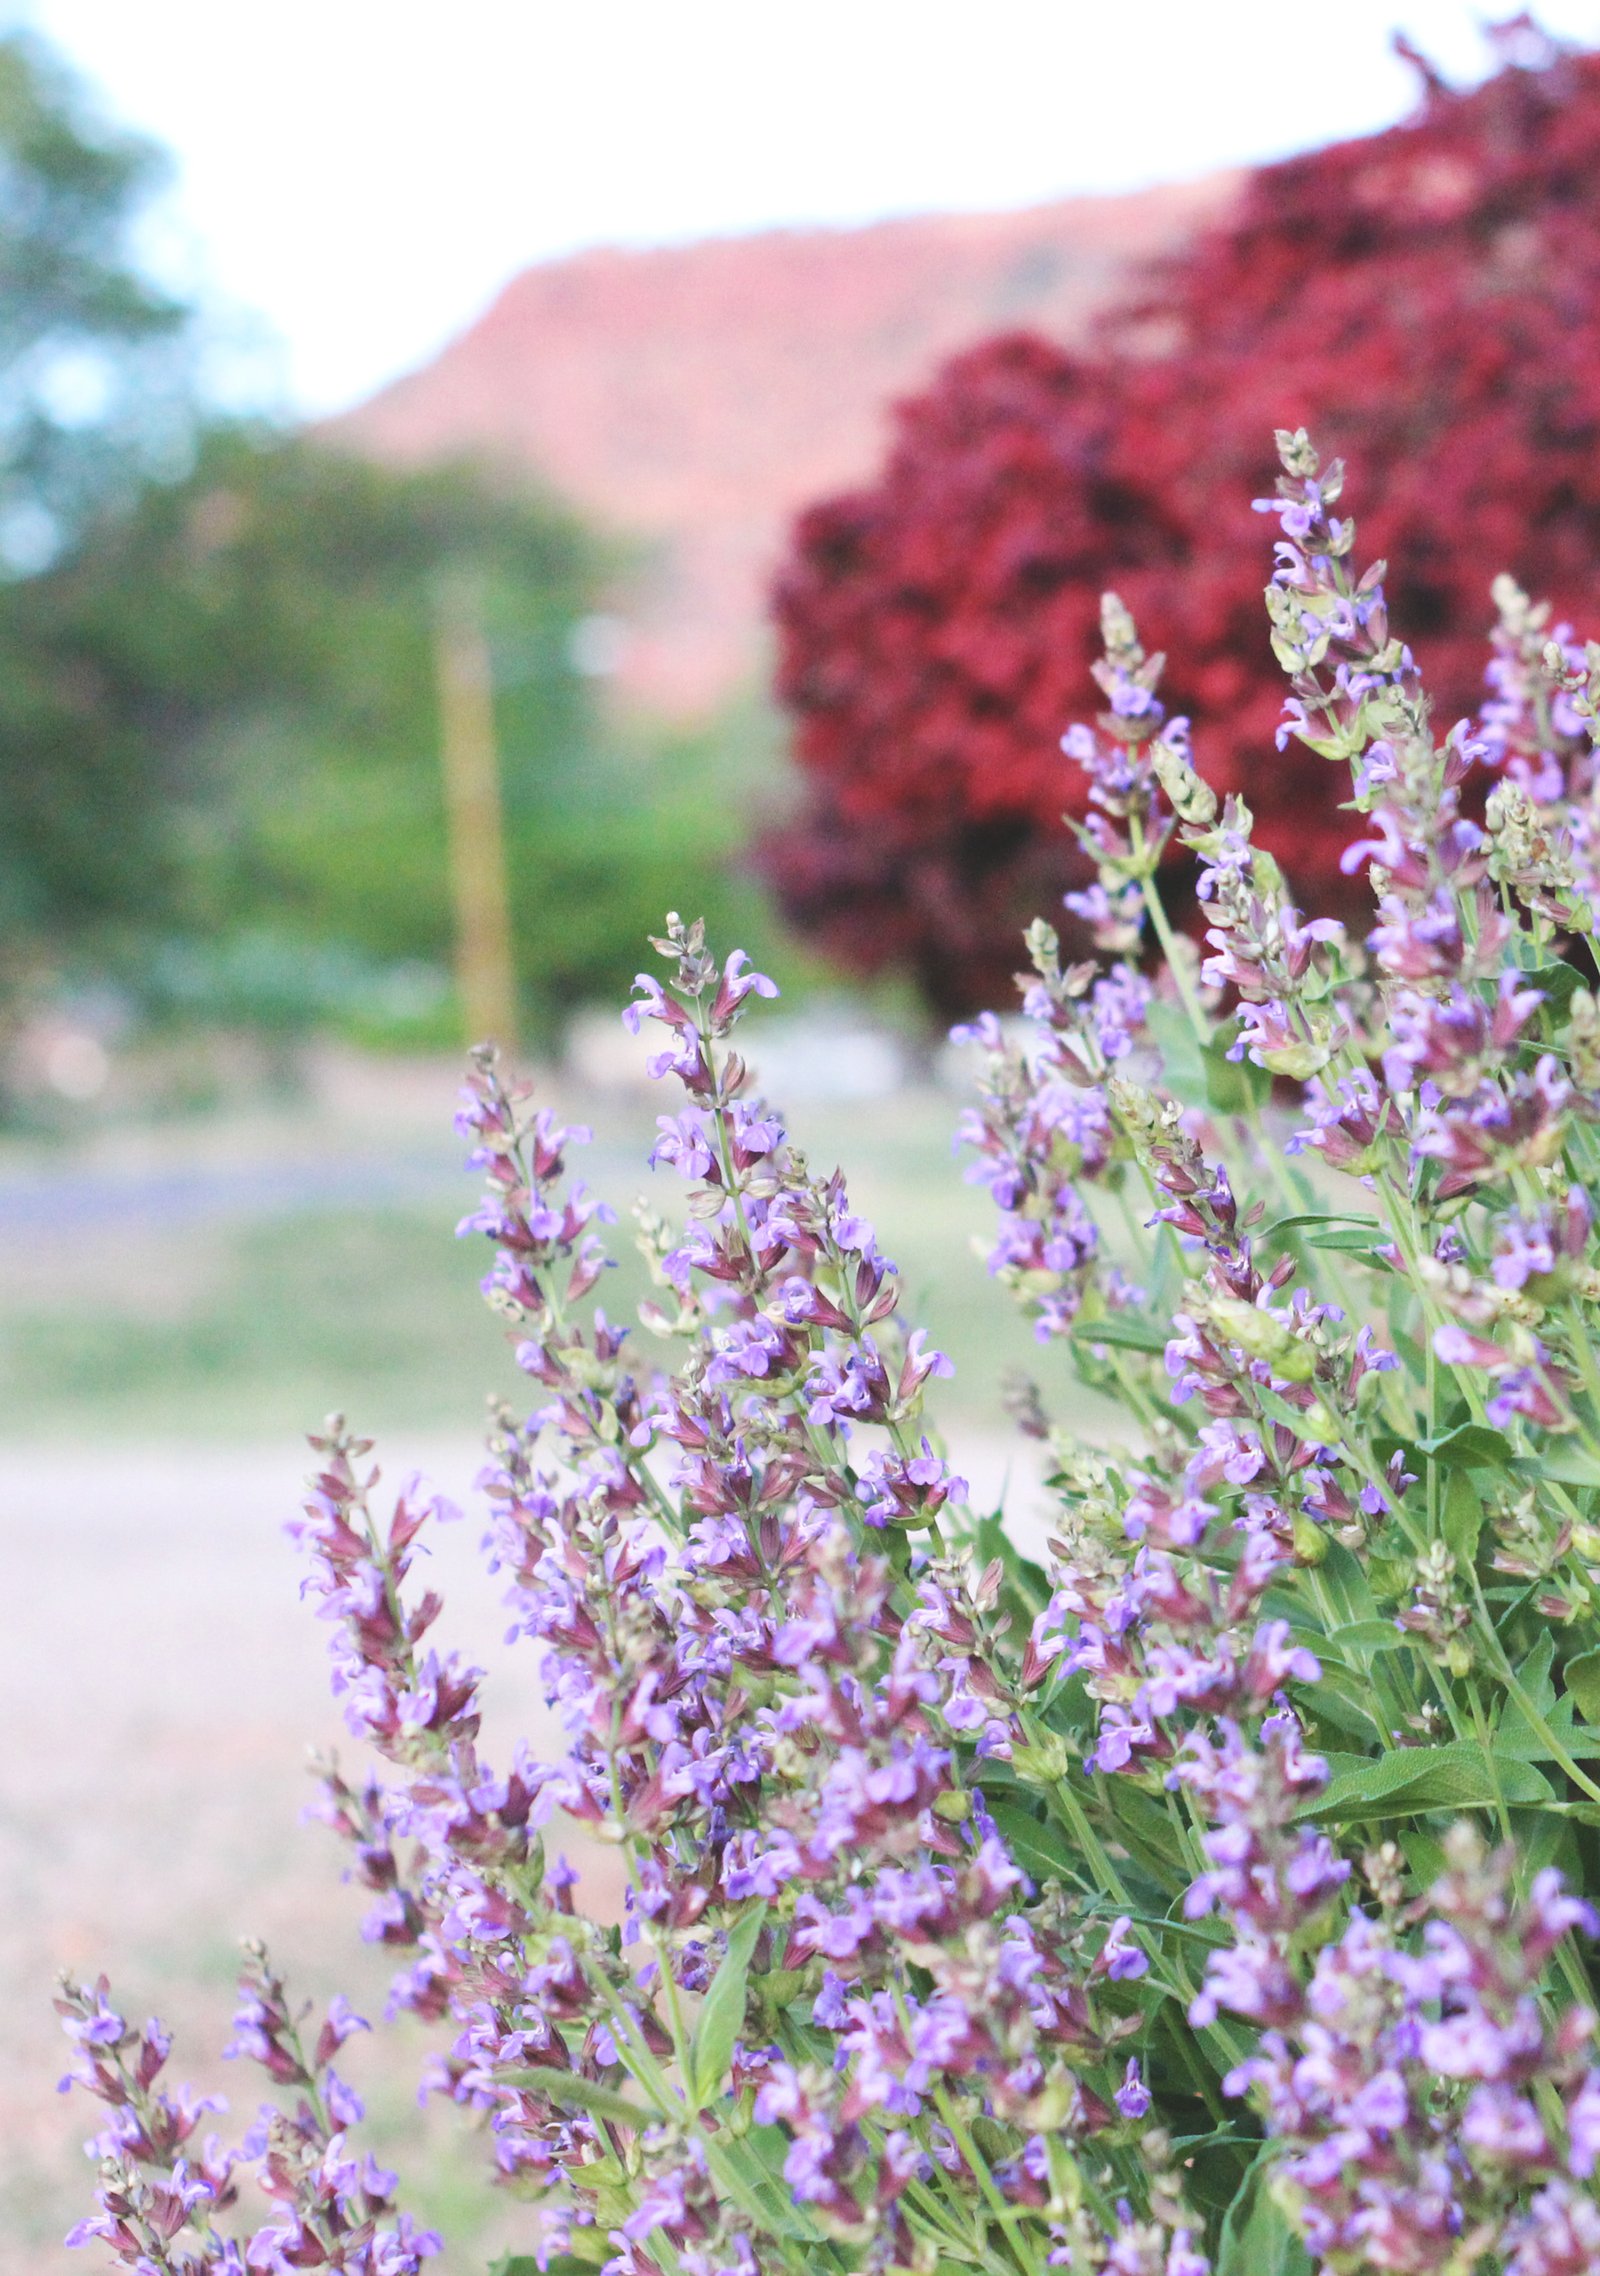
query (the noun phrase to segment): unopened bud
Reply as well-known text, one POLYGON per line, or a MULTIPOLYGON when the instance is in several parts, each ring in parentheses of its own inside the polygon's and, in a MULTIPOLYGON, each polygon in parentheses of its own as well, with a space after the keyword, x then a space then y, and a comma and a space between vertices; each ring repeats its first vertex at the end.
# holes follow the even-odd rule
POLYGON ((1132 668, 1144 659, 1134 619, 1118 594, 1110 590, 1102 594, 1100 608, 1100 625, 1102 642, 1106 655, 1126 668, 1132 668))
POLYGON ((1318 469, 1318 456, 1304 427, 1293 430, 1275 430, 1274 438, 1281 463, 1287 473, 1298 478, 1307 479, 1315 477, 1318 469))
POLYGON ((1215 794, 1183 753, 1163 740, 1157 739, 1150 748, 1151 763, 1173 809, 1180 819, 1194 827, 1207 828, 1215 821, 1218 811, 1218 802, 1215 794))

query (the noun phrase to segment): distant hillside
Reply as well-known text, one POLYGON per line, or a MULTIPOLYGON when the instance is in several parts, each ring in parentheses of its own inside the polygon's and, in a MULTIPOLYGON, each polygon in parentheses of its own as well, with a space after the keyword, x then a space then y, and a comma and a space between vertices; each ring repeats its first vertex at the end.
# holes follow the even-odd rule
POLYGON ((619 605, 628 625, 620 682, 630 698, 685 715, 707 710, 758 663, 766 580, 796 508, 870 474, 883 445, 885 405, 922 383, 945 355, 1000 327, 1028 326, 1075 343, 1135 264, 1165 249, 1226 204, 1238 179, 1230 176, 1114 198, 1076 199, 1019 213, 918 218, 847 230, 794 230, 651 251, 597 251, 528 269, 440 356, 328 426, 330 438, 403 462, 469 452, 529 466, 598 521, 646 545, 645 566, 619 605))

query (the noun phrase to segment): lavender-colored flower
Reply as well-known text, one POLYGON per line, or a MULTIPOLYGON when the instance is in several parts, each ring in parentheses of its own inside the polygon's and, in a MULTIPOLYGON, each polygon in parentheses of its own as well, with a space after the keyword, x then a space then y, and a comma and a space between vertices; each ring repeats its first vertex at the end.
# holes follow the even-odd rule
MULTIPOLYGON (((960 1132, 997 1215, 988 1262, 1048 1346, 1049 1373, 1007 1394, 1028 1441, 1028 1540, 971 1501, 932 1418, 943 1359, 840 1173, 816 1174, 753 1078, 739 1027, 774 985, 673 916, 626 1017, 658 1031, 660 1209, 640 1209, 644 1336, 596 1304, 612 1213, 567 1170, 584 1138, 476 1052, 459 1121, 487 1194, 464 1228, 491 1246, 484 1293, 507 1327, 534 1411, 495 1410, 482 1478, 486 1557, 549 1710, 538 1744, 483 1745, 480 1673, 453 1649, 424 1562, 428 1527, 455 1514, 413 1480, 385 1489, 367 1443, 336 1418, 320 1433, 299 1540, 342 1708, 370 1757, 359 1774, 321 1765, 318 1814, 346 1840, 373 1942, 394 1947, 392 2003, 435 2035, 427 2087, 471 2113, 525 2209, 517 2250, 627 2276, 748 2276, 828 2257, 862 2272, 970 2261, 1100 2276, 1203 2276, 1219 2181, 1254 2162, 1319 2268, 1557 2276, 1599 2263, 1600 2088, 1579 1944, 1600 1922, 1559 1874, 1594 1802, 1587 1713, 1600 1587, 1592 1179, 1600 1094, 1600 1006, 1572 977, 1600 904, 1600 657, 1506 591, 1485 718, 1436 737, 1414 659, 1305 436, 1283 435, 1271 634, 1293 683, 1282 730, 1349 768, 1376 915, 1364 949, 1296 903, 1240 802, 1205 785, 1125 609, 1106 601, 1099 718, 1063 746, 1089 776, 1087 915, 1110 962, 1067 962, 1049 925, 1030 927, 1019 1027, 984 1014, 963 1031, 986 1064, 960 1132), (1204 950, 1171 931, 1159 867, 1174 842, 1195 860, 1204 950), (1535 1858, 1488 1850, 1483 1829, 1549 1806, 1535 1858), (1102 1401, 1087 1437, 1063 1427, 1057 1386, 1073 1375, 1102 1401), (1251 2101, 1263 2148, 1214 2128, 1217 2092, 1251 2101), (1205 2220, 1186 2198, 1194 2136, 1207 2139, 1205 2220), (1306 1088, 1293 1118, 1244 1063, 1306 1088), (1167 961, 1155 978, 1132 960, 1149 926, 1167 961)), ((366 2026, 342 2000, 308 2020, 258 1952, 242 1984, 231 2051, 266 2068, 279 2100, 232 2149, 201 2133, 210 2103, 163 2086, 167 2033, 129 2025, 104 1985, 63 1992, 74 2083, 102 2103, 99 2205, 74 2233, 145 2276, 322 2268, 411 2276, 434 2244, 398 2210, 396 2181, 355 2147, 361 2100, 334 2060, 366 2026), (267 2200, 254 2228, 237 2209, 247 2167, 267 2200)))

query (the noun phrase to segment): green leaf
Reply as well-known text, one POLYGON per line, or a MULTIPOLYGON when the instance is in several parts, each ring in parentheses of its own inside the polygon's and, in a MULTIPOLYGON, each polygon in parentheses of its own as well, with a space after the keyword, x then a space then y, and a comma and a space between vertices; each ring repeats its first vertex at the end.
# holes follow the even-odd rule
POLYGON ((1169 1002, 1158 997, 1150 1006, 1147 1015, 1147 1026, 1160 1051, 1164 1085, 1181 1104, 1199 1105, 1203 1097, 1203 1068, 1198 1045, 1188 1018, 1176 1000, 1169 1002))
POLYGON ((704 2108, 718 2092, 726 2075, 733 2049, 745 2018, 748 1976, 755 1945, 767 1918, 766 1901, 758 1901, 729 1933, 726 1952, 705 1995, 694 2036, 689 2065, 697 2107, 704 2108))
POLYGON ((1452 1469, 1486 1468, 1503 1471, 1508 1469, 1514 1457, 1513 1445, 1503 1432, 1485 1425, 1468 1422, 1438 1436, 1417 1441, 1419 1448, 1441 1467, 1452 1469))
POLYGON ((1399 1843, 1406 1858, 1414 1884, 1419 1891, 1429 1889, 1446 1873, 1447 1865, 1442 1842, 1428 1829, 1417 1823, 1398 1828, 1399 1843))
POLYGON ((1126 1776, 1101 1776, 1096 1782, 1104 1804, 1112 1817, 1118 1842, 1130 1852, 1131 1864, 1119 1866, 1120 1876, 1132 1900, 1158 1913, 1187 1890, 1192 1875, 1185 1872, 1168 1809, 1126 1776))
POLYGON ((1484 1519, 1484 1503, 1468 1472, 1459 1471, 1450 1476, 1442 1510, 1442 1527, 1444 1538, 1463 1572, 1470 1572, 1475 1564, 1479 1539, 1484 1519))
POLYGON ((1411 1284, 1405 1276, 1395 1276, 1387 1309, 1390 1345, 1414 1383, 1422 1384, 1426 1376, 1427 1360, 1421 1343, 1411 1331, 1408 1323, 1412 1298, 1411 1284))
POLYGON ((1329 1755, 1330 1783, 1300 1814, 1317 1822, 1404 1817, 1437 1809, 1455 1810, 1491 1806, 1498 1796, 1509 1803, 1535 1803, 1554 1799, 1554 1790, 1534 1765, 1507 1758, 1491 1766, 1479 1745, 1462 1739, 1438 1747, 1403 1749, 1378 1758, 1329 1755))
POLYGON ((1363 1748, 1380 1749, 1385 1738, 1378 1716, 1374 1714, 1375 1696, 1370 1678, 1324 1660, 1321 1680, 1306 1694, 1304 1706, 1314 1713, 1317 1724, 1328 1724, 1363 1748))
POLYGON ((1256 1251, 1286 1246, 1286 1240, 1296 1238, 1312 1250, 1348 1250, 1359 1256, 1388 1239, 1388 1229, 1375 1218, 1347 1218, 1337 1209, 1305 1209, 1288 1218, 1278 1218, 1261 1234, 1256 1234, 1256 1251))
MULTIPOLYGON (((1335 1231, 1364 1246, 1387 1237, 1386 1230, 1379 1220, 1363 1217, 1352 1217, 1336 1211, 1310 1211, 1290 1214, 1276 1220, 1257 1237, 1255 1246, 1259 1249, 1281 1244, 1284 1237, 1290 1234, 1303 1234, 1309 1239, 1316 1235, 1331 1236, 1335 1231)), ((1326 1240, 1319 1240, 1316 1245, 1327 1245, 1326 1240)))
MULTIPOLYGON (((489 2276, 541 2276, 540 2264, 535 2256, 523 2254, 505 2254, 491 2265, 489 2276)), ((600 2259, 586 2260, 571 2254, 552 2254, 546 2264, 547 2276, 591 2276, 600 2259)))
POLYGON ((1537 1458, 1520 1466, 1522 1473, 1536 1485, 1540 1479, 1587 1486, 1600 1485, 1600 1461, 1578 1448, 1556 1442, 1541 1446, 1537 1458))
POLYGON ((1518 1679, 1548 1737, 1530 1719, 1514 1695, 1507 1699, 1491 1740, 1494 1758, 1510 1757, 1527 1763, 1555 1760, 1557 1747, 1573 1760, 1592 1760, 1600 1753, 1600 1731, 1578 1723, 1575 1718, 1575 1701, 1570 1692, 1557 1700, 1550 1671, 1554 1640, 1547 1629, 1522 1665, 1518 1679))
MULTIPOLYGON (((1097 1706, 1088 1694, 1086 1678, 1082 1671, 1070 1671, 1052 1681, 1048 1677, 1039 1695, 1044 1702, 1041 1713, 1045 1726, 1059 1735, 1069 1735, 1082 1742, 1087 1741, 1097 1722, 1097 1706)), ((973 1773, 972 1781, 987 1788, 992 1782, 989 1763, 985 1763, 973 1773)), ((1079 1752, 1088 1751, 1080 1742, 1079 1752)))
POLYGON ((1539 1871, 1554 1865, 1562 1870, 1570 1885, 1583 1886, 1583 1872, 1575 1829, 1570 1820, 1550 1810, 1514 1811, 1512 1818, 1512 1833, 1521 1872, 1530 1882, 1539 1871))
POLYGON ((1313 2264, 1303 2244, 1271 2191, 1273 2152, 1265 2147, 1257 2156, 1223 2222, 1214 2276, 1308 2276, 1313 2264))
POLYGON ((1538 1713, 1548 1720, 1555 1714, 1557 1703, 1552 1671, 1555 1643, 1553 1631, 1546 1625, 1541 1631, 1533 1648, 1515 1669, 1519 1688, 1530 1700, 1538 1713))
POLYGON ((1554 1813, 1571 1822, 1588 1826, 1600 1826, 1600 1806, 1590 1801, 1556 1803, 1552 1807, 1554 1813))
MULTIPOLYGON (((764 2223, 773 2236, 818 2249, 824 2242, 780 2175, 790 2143, 787 2134, 776 2124, 755 2124, 737 2141, 724 2132, 719 2135, 710 2153, 713 2179, 726 2185, 722 2168, 742 2183, 744 2195, 760 2203, 764 2223)), ((819 2265, 825 2268, 831 2264, 824 2258, 819 2265)))
POLYGON ((1600 1648, 1587 1652, 1568 1662, 1563 1672, 1565 1687, 1586 1722, 1600 1724, 1600 1648))
POLYGON ((1079 1344, 1132 1349, 1152 1353, 1164 1352, 1172 1333, 1171 1325, 1145 1321, 1131 1314, 1115 1313, 1087 1323, 1079 1323, 1074 1328, 1072 1340, 1079 1344))
POLYGON ((1256 1247, 1263 1248, 1275 1244, 1284 1234, 1314 1226, 1357 1221, 1346 1219, 1335 1212, 1308 1211, 1289 1214, 1276 1220, 1256 1237, 1256 1247))
POLYGON ((1351 1551, 1336 1541, 1330 1541, 1319 1569, 1324 1589, 1335 1608, 1343 1613, 1348 1622, 1364 1621, 1379 1617, 1365 1566, 1351 1551))
POLYGON ((1546 1008, 1559 1015, 1564 1015, 1576 990, 1583 982, 1583 976, 1575 966, 1564 961, 1558 960, 1518 974, 1519 985, 1537 989, 1546 997, 1546 1008))
POLYGON ((1600 1730, 1574 1721, 1570 1700, 1563 1703, 1564 1711, 1544 1718, 1552 1738, 1547 1739, 1529 1724, 1514 1700, 1509 1703, 1493 1735, 1493 1751, 1496 1759, 1508 1758, 1523 1762, 1543 1762, 1557 1760, 1557 1746, 1567 1758, 1580 1762, 1600 1759, 1600 1730))
POLYGON ((624 2125, 636 2130, 655 2122, 658 2113, 630 2101, 619 2092, 570 2071, 553 2067, 533 2066, 501 2074, 502 2083, 541 2092, 554 2101, 571 2105, 603 2120, 624 2125))
POLYGON ((1363 1655, 1400 1649, 1407 1643, 1407 1636, 1389 1620, 1374 1618, 1358 1620, 1336 1630, 1327 1639, 1329 1648, 1342 1654, 1351 1650, 1363 1655))
POLYGON ((1369 1225, 1353 1225, 1334 1228, 1322 1235, 1307 1235, 1307 1245, 1316 1250, 1360 1254, 1373 1254, 1379 1246, 1388 1243, 1389 1236, 1384 1228, 1374 1223, 1369 1225))
POLYGON ((1062 1834, 1017 1805, 991 1802, 991 1814, 1011 1855, 1041 1885, 1066 1879, 1062 1834))
POLYGON ((1218 1113, 1248 1116, 1271 1098, 1272 1074, 1246 1058, 1235 1061, 1227 1056, 1236 1038, 1236 1030, 1234 1035, 1219 1037, 1201 1048, 1206 1102, 1218 1113))

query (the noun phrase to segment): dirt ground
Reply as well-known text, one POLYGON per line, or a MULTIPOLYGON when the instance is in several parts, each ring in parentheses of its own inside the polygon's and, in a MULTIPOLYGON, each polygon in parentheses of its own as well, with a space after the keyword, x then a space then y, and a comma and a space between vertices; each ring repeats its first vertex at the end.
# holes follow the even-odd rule
MULTIPOLYGON (((77 2145, 95 2105, 50 2091, 63 2066, 50 2001, 55 1971, 106 1972, 134 2014, 159 2010, 181 2033, 172 2071, 230 2091, 237 2110, 254 2107, 258 2081, 214 2059, 226 2036, 238 1939, 260 1933, 308 1995, 346 1983, 357 2001, 380 2001, 387 1968, 354 1934, 362 1900, 338 1884, 342 1861, 333 1835, 298 1818, 308 1794, 306 1746, 342 1740, 326 1682, 325 1631, 298 1598, 298 1558, 281 1525, 296 1505, 303 1463, 293 1450, 180 1448, 0 1451, 0 1506, 4 1511, 5 1650, 0 1655, 0 1712, 8 1740, 0 1812, 0 2265, 6 2276, 88 2266, 94 2255, 65 2254, 58 2238, 83 2208, 90 2176, 77 2145)), ((451 1637, 496 1669, 487 1734, 542 1723, 531 1655, 500 1652, 505 1620, 475 1554, 478 1527, 469 1522, 440 1535, 436 1564, 448 1597, 451 1637)), ((361 2070, 387 2141, 415 2131, 409 2076, 417 2050, 360 2044, 361 2070)), ((467 1440, 386 1448, 390 1477, 418 1465, 456 1498, 467 1496, 478 1452, 467 1440)))
MULTIPOLYGON (((7 1739, 0 1822, 0 2276, 85 2276, 98 2254, 67 2254, 58 2240, 85 2209, 92 2177, 78 2146, 97 2105, 51 2091, 64 2063, 50 2002, 55 1971, 108 1972, 118 1997, 136 2017, 158 2010, 179 2035, 171 2072, 230 2095, 236 2117, 258 2101, 257 2078, 215 2058, 227 2036, 238 1939, 258 1933, 307 1997, 345 1988, 361 2012, 379 2014, 389 1966, 357 1940, 361 1895, 338 1884, 343 1859, 330 1832, 298 1821, 307 1796, 306 1747, 342 1739, 326 1682, 325 1631, 298 1598, 298 1555, 281 1528, 296 1506, 305 1462, 290 1442, 266 1447, 0 1448, 4 1624, 0 1710, 7 1739)), ((420 2040, 390 2031, 352 2043, 350 2071, 372 2106, 377 2148, 417 2183, 408 2200, 447 2230, 449 2276, 481 2276, 493 2251, 515 2239, 515 2208, 489 2200, 480 2150, 447 2110, 421 2116, 414 2105, 420 2040)), ((407 1440, 398 1433, 379 1448, 389 1481, 416 1467, 469 1509, 464 1523, 437 1533, 434 1575, 449 1606, 440 1633, 490 1670, 484 1745, 548 1729, 529 1649, 504 1650, 505 1615, 476 1551, 482 1530, 470 1504, 479 1451, 468 1438, 407 1440)), ((1000 1491, 1008 1448, 985 1438, 954 1449, 980 1493, 1000 1491)))

